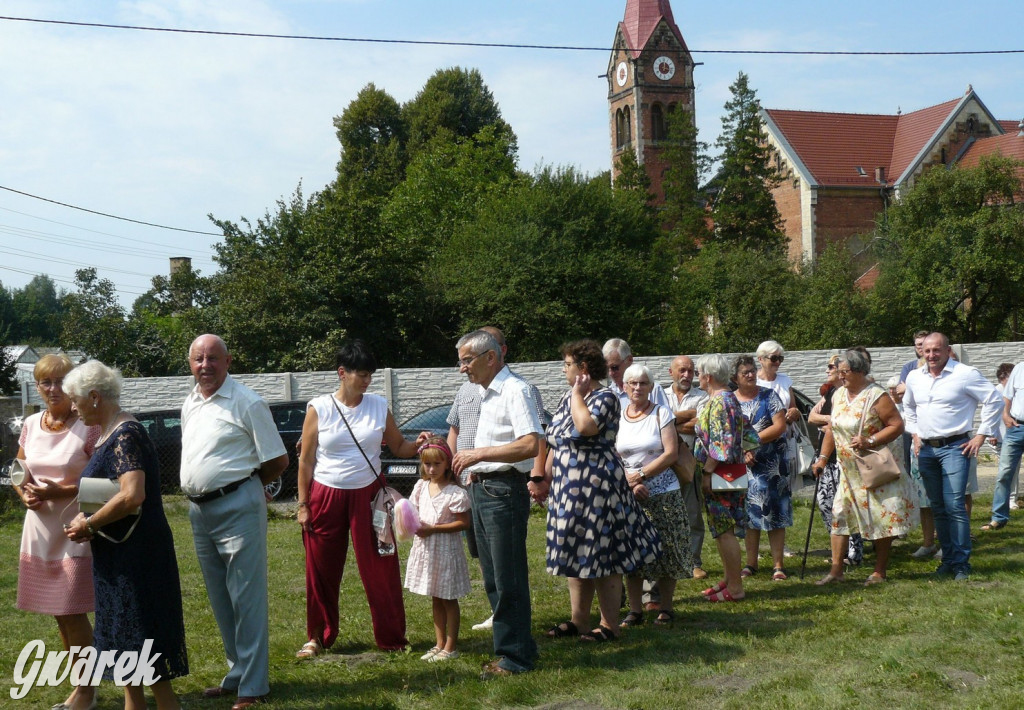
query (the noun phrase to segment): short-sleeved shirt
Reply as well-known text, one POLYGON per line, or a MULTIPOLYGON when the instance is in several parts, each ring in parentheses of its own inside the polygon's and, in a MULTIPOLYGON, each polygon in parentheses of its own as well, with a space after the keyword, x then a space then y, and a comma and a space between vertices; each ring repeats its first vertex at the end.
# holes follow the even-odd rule
POLYGON ((314 480, 326 486, 338 489, 360 489, 372 484, 381 468, 381 449, 388 412, 387 400, 382 396, 366 393, 356 407, 348 407, 336 399, 332 393, 313 398, 307 406, 316 412, 318 419, 318 439, 314 472, 314 480), (357 440, 354 440, 339 413, 340 409, 357 440), (371 461, 365 459, 359 447, 371 461))
MULTIPOLYGON (((616 448, 627 468, 638 469, 660 456, 664 451, 661 433, 666 426, 674 427, 674 416, 667 408, 656 404, 651 412, 641 420, 633 421, 624 416, 620 417, 619 429, 616 441, 616 448)), ((680 488, 678 478, 670 467, 645 483, 653 496, 680 488)))
POLYGON ((208 398, 204 398, 197 385, 185 400, 182 409, 182 449, 180 475, 182 491, 189 495, 199 495, 216 490, 250 475, 265 462, 285 454, 286 450, 275 425, 268 406, 257 394, 228 375, 221 387, 208 398))
MULTIPOLYGON (((466 381, 459 389, 446 420, 447 425, 459 429, 456 444, 456 450, 473 449, 479 417, 481 388, 474 383, 466 381)), ((539 416, 544 410, 544 404, 538 388, 527 381, 539 416)), ((525 379, 510 369, 509 374, 514 378, 525 379)))
MULTIPOLYGON (((670 387, 666 392, 669 403, 670 410, 675 414, 681 411, 690 410, 697 410, 708 401, 708 394, 694 385, 681 399, 677 397, 675 391, 670 387)), ((681 434, 680 437, 692 450, 694 444, 695 438, 692 434, 681 434)))
POLYGON ((793 380, 787 375, 781 373, 777 373, 776 378, 771 381, 757 378, 756 385, 775 391, 782 403, 784 408, 788 408, 795 405, 791 402, 791 389, 793 385, 793 380))
POLYGON ((1010 416, 1019 421, 1024 421, 1024 361, 1015 365, 1010 374, 1001 392, 1002 397, 1011 401, 1010 416))
MULTIPOLYGON (((522 437, 530 434, 543 435, 539 414, 530 391, 530 385, 520 378, 512 376, 506 365, 494 377, 486 388, 478 386, 481 395, 479 420, 472 448, 496 447, 511 443, 522 437)), ((532 467, 533 457, 512 464, 484 461, 468 468, 475 472, 495 471, 510 465, 522 472, 528 472, 532 467)))

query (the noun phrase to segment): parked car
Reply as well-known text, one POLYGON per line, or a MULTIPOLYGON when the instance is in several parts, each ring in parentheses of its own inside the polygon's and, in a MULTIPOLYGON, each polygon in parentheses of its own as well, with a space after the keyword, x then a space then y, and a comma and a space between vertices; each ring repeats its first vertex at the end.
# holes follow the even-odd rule
MULTIPOLYGON (((404 495, 408 496, 419 477, 417 458, 404 459, 393 456, 386 444, 382 447, 381 468, 388 483, 404 495)), ((415 439, 421 431, 428 431, 435 435, 446 437, 449 431, 447 420, 452 404, 445 404, 426 409, 411 417, 399 426, 402 436, 408 439, 415 439)), ((544 429, 551 423, 551 414, 545 410, 541 414, 541 422, 544 429)))
MULTIPOLYGON (((161 475, 161 488, 164 493, 178 493, 180 489, 180 468, 182 437, 180 409, 163 409, 136 413, 136 417, 146 428, 157 452, 161 475)), ((294 401, 269 403, 273 418, 289 456, 289 464, 280 478, 265 487, 271 498, 294 496, 297 490, 297 461, 296 444, 299 440, 306 409, 306 401, 294 401)))

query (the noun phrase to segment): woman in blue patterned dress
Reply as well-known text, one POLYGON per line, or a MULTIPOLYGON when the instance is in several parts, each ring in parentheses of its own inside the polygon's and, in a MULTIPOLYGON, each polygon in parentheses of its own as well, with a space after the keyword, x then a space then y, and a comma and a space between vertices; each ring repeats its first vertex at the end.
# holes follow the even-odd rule
POLYGON ((717 472, 735 476, 745 470, 745 450, 759 446, 757 434, 747 421, 734 394, 728 385, 731 369, 725 357, 716 354, 702 356, 697 362, 700 388, 709 395, 709 400, 698 412, 695 428, 694 456, 705 474, 702 479, 708 528, 717 545, 725 572, 725 578, 702 593, 711 602, 739 601, 745 597, 740 571, 741 555, 737 538, 746 535, 747 519, 745 502, 746 490, 712 491, 712 479, 717 472))
POLYGON ((618 395, 598 384, 607 374, 607 367, 599 344, 591 339, 566 344, 562 349, 563 369, 571 389, 563 397, 547 431, 549 449, 546 469, 551 482, 547 524, 547 572, 568 578, 572 618, 548 630, 548 637, 581 636, 581 640, 606 641, 617 637, 623 575, 655 560, 661 551, 658 535, 635 499, 627 483, 622 464, 614 448, 620 415, 618 395), (596 591, 601 615, 599 627, 589 632, 591 606, 596 591))
POLYGON ((793 525, 792 498, 785 460, 786 409, 778 395, 770 389, 758 385, 756 379, 756 364, 751 356, 741 356, 736 360, 735 375, 738 387, 735 394, 745 416, 757 432, 761 445, 755 450, 747 454, 747 463, 750 473, 746 502, 748 517, 748 529, 745 540, 747 564, 740 573, 745 577, 757 573, 761 530, 767 531, 773 564, 772 581, 781 581, 787 578, 783 568, 785 529, 793 525))

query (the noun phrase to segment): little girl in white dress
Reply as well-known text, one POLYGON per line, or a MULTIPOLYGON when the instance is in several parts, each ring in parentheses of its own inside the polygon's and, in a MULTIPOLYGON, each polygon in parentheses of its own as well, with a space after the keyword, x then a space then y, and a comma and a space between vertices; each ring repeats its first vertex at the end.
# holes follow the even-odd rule
POLYGON ((406 566, 405 587, 414 593, 431 596, 436 643, 421 659, 431 662, 438 662, 458 657, 457 644, 460 622, 459 598, 470 592, 468 564, 459 532, 470 526, 470 499, 465 490, 457 484, 452 468, 452 452, 442 437, 431 437, 419 449, 421 480, 417 482, 409 498, 421 521, 406 566))

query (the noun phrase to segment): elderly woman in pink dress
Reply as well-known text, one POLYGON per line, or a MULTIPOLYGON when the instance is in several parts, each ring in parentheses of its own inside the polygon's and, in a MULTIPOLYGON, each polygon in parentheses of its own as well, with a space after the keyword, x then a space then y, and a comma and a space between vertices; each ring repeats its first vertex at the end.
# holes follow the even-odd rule
MULTIPOLYGON (((62 527, 80 512, 76 499, 79 479, 100 435, 100 426, 87 427, 73 410, 71 401, 62 389, 63 378, 74 366, 65 355, 46 355, 35 364, 34 373, 37 390, 45 405, 44 410, 27 418, 22 429, 17 457, 28 472, 28 478, 16 489, 26 509, 19 562, 17 608, 55 617, 65 652, 73 646, 83 647, 92 646, 93 634, 87 613, 94 610, 94 596, 91 547, 67 540, 62 527)), ((54 707, 76 710, 95 707, 95 689, 88 685, 74 687, 66 701, 54 707)))

